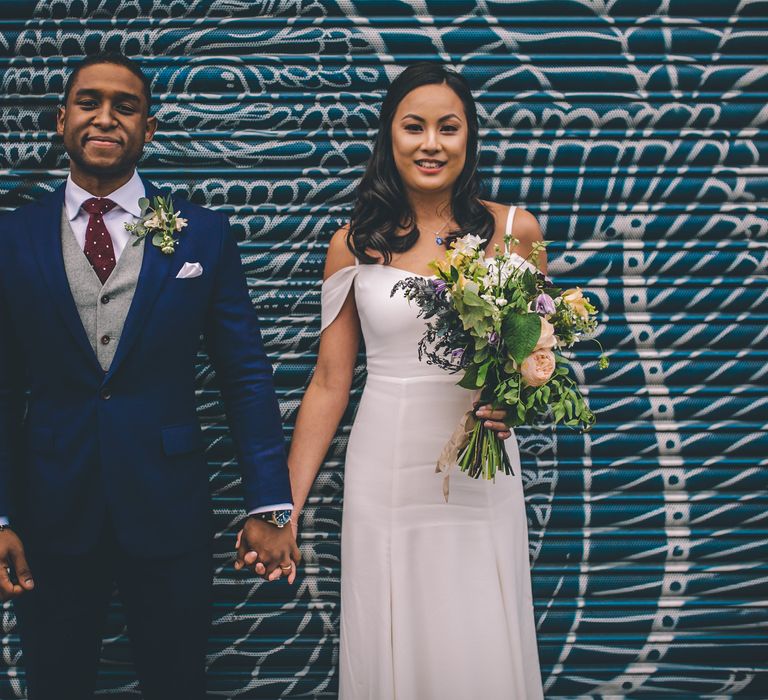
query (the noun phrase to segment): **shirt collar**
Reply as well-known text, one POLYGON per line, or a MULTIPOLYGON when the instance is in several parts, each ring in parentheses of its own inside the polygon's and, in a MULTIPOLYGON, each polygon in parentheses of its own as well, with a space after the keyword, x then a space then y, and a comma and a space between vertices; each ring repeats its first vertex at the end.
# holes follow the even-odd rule
MULTIPOLYGON (((135 169, 133 176, 122 186, 106 196, 117 204, 117 206, 137 218, 142 214, 139 204, 139 199, 145 196, 145 186, 138 173, 135 169)), ((88 199, 95 196, 76 184, 69 174, 65 188, 65 204, 69 221, 74 220, 80 212, 82 204, 88 199)))

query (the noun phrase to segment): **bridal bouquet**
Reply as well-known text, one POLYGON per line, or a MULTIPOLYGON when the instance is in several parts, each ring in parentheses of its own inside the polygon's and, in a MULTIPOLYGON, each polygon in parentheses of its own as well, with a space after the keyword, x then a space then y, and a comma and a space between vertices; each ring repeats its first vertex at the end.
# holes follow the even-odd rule
MULTIPOLYGON (((586 430, 594 424, 595 416, 586 403, 569 371, 569 361, 561 352, 597 329, 596 309, 578 288, 562 291, 533 265, 545 243, 536 242, 527 260, 509 250, 517 241, 505 238, 505 250, 486 256, 479 236, 467 235, 454 241, 444 257, 431 263, 435 278, 409 277, 397 283, 392 291, 392 296, 399 290, 419 307, 419 315, 427 320, 426 330, 418 346, 419 358, 453 372, 464 372, 458 385, 479 392, 480 401, 507 410, 507 425, 514 426, 540 424, 544 415, 551 416, 551 421, 586 430)), ((470 410, 457 428, 439 459, 436 471, 447 472, 452 463, 474 478, 494 479, 498 469, 509 475, 512 471, 507 454, 495 432, 484 427, 470 410)), ((608 358, 602 353, 599 367, 607 368, 608 358)))

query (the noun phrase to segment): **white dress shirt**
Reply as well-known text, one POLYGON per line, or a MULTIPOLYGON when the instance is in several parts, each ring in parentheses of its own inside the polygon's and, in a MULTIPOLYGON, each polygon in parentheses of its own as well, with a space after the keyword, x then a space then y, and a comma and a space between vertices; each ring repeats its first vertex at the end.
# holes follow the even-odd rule
MULTIPOLYGON (((135 222, 139 217, 141 212, 138 200, 145 196, 145 187, 136 170, 133 175, 129 181, 105 197, 113 201, 117 206, 103 215, 103 221, 111 236, 116 262, 132 235, 125 228, 125 224, 135 222)), ((64 202, 68 218, 78 244, 80 248, 84 249, 87 225, 90 215, 82 208, 82 204, 87 200, 95 196, 75 183, 70 175, 66 182, 64 202)))
MULTIPOLYGON (((125 228, 125 223, 132 223, 138 219, 141 213, 139 199, 145 196, 145 186, 135 169, 132 178, 119 188, 105 197, 115 202, 117 206, 103 215, 103 221, 111 236, 116 262, 132 235, 125 228)), ((76 184, 70 174, 66 182, 64 204, 73 232, 80 248, 84 249, 87 225, 90 215, 81 207, 85 201, 95 196, 76 184)), ((293 506, 289 502, 280 504, 261 506, 248 513, 253 514, 278 510, 292 510, 293 506)), ((8 518, 0 515, 0 525, 9 525, 8 518)))

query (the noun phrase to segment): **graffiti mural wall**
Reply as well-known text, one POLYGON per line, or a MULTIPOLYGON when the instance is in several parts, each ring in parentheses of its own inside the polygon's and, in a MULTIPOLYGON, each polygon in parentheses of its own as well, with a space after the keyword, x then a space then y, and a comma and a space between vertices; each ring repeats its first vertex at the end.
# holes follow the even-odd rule
MULTIPOLYGON (((241 241, 242 257, 274 367, 288 437, 311 371, 318 343, 321 271, 329 236, 345 220, 370 147, 383 90, 405 64, 428 58, 455 66, 471 83, 481 111, 483 172, 489 199, 522 205, 537 216, 549 241, 550 272, 562 285, 588 288, 604 313, 601 340, 611 356, 611 368, 601 373, 591 345, 576 370, 600 421, 592 433, 520 431, 530 528, 530 551, 542 670, 547 697, 768 697, 768 488, 767 484, 768 238, 768 3, 764 0, 400 0, 5 0, 0 6, 0 206, 9 210, 56 187, 66 174, 66 156, 51 132, 68 68, 79 56, 114 48, 138 58, 152 79, 161 131, 144 156, 142 172, 161 187, 227 212, 241 241)), ((341 499, 346 438, 364 376, 362 355, 352 402, 302 521, 304 568, 298 585, 264 585, 232 570, 231 553, 241 507, 237 466, 212 372, 201 350, 198 376, 199 417, 205 429, 217 527, 216 603, 209 661, 212 697, 335 697, 338 638, 341 499)), ((104 697, 138 697, 118 597, 114 597, 99 684, 104 697)), ((23 670, 12 607, 4 607, 0 698, 24 698, 23 670)))

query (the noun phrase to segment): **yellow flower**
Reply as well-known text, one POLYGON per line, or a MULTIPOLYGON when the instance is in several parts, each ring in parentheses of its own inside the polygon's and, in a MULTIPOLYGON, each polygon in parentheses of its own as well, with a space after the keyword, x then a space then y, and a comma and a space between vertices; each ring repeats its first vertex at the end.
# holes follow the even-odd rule
POLYGON ((585 320, 588 319, 589 313, 588 306, 589 302, 584 296, 580 288, 566 290, 562 296, 563 301, 568 304, 575 313, 585 320))

